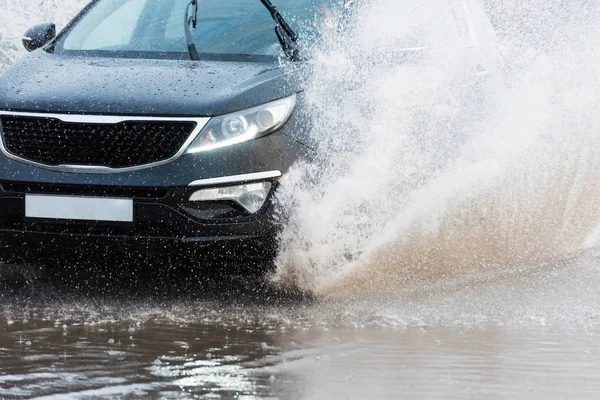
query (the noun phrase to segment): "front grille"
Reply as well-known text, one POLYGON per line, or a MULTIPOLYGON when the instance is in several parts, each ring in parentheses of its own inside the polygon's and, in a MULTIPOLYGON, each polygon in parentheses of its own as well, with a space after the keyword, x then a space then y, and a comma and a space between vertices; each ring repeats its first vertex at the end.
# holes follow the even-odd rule
POLYGON ((1 116, 0 123, 2 127, 4 144, 7 151, 13 155, 29 161, 51 166, 65 165, 122 168, 139 166, 164 161, 176 156, 196 126, 194 121, 128 121, 115 124, 62 122, 60 119, 16 116, 1 116))

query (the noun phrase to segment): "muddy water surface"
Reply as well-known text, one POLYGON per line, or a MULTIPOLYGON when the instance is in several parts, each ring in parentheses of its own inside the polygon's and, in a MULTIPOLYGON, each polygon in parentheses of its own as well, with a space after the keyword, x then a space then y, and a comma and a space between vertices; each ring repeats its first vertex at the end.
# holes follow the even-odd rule
POLYGON ((24 298, 15 293, 4 297, 0 309, 0 398, 246 398, 318 399, 345 398, 557 398, 596 398, 600 390, 600 293, 600 257, 589 253, 575 260, 494 277, 479 277, 449 284, 410 288, 376 298, 315 300, 269 297, 264 288, 255 284, 256 300, 231 287, 232 297, 208 295, 200 285, 181 296, 131 295, 126 288, 119 296, 74 293, 68 289, 44 289, 49 292, 24 298))

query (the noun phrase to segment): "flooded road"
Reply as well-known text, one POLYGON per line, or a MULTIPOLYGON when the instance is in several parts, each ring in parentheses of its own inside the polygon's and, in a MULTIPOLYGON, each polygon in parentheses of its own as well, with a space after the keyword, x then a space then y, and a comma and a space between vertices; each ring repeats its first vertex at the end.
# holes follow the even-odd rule
POLYGON ((245 398, 319 399, 344 398, 499 398, 593 399, 600 390, 600 350, 597 344, 600 331, 600 253, 589 252, 573 260, 539 268, 436 285, 417 286, 376 298, 357 298, 334 301, 318 301, 271 294, 256 284, 248 284, 246 297, 236 287, 230 287, 231 296, 215 297, 215 291, 204 291, 206 283, 188 287, 183 295, 133 295, 128 287, 115 295, 83 294, 64 288, 58 293, 49 288, 24 299, 17 294, 5 295, 0 304, 0 398, 245 398))
POLYGON ((599 330, 573 329, 568 331, 538 328, 524 330, 502 327, 484 329, 422 328, 399 329, 387 328, 316 327, 302 328, 274 322, 266 325, 260 320, 245 322, 224 318, 228 323, 173 323, 150 320, 140 321, 84 322, 77 320, 42 321, 34 318, 26 322, 18 321, 3 331, 1 357, 3 374, 0 378, 0 396, 54 398, 88 398, 94 396, 138 398, 270 398, 296 399, 367 398, 394 399, 400 396, 412 398, 527 398, 538 396, 549 399, 578 398, 596 398, 599 390, 600 356, 597 345, 599 330))

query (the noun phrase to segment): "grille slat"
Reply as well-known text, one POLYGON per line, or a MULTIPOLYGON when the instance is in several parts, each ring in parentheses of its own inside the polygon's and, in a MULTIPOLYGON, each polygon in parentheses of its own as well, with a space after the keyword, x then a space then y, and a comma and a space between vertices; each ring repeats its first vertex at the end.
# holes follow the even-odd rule
POLYGON ((129 121, 113 124, 64 122, 54 118, 25 117, 21 116, 0 116, 5 148, 9 153, 26 160, 50 166, 66 165, 123 168, 141 166, 167 160, 175 156, 185 143, 196 126, 194 121, 129 121))

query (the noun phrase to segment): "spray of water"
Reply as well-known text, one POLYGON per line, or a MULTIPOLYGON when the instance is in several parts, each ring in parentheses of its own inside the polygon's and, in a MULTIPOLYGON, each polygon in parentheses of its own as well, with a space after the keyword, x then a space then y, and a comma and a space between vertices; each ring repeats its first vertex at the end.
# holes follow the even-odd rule
POLYGON ((479 273, 517 269, 559 259, 598 244, 593 233, 600 221, 600 80, 599 5, 587 1, 520 1, 509 7, 506 1, 487 8, 498 34, 493 33, 479 1, 455 0, 408 1, 377 0, 363 1, 343 30, 332 23, 324 28, 323 42, 315 49, 306 82, 312 142, 316 143, 316 159, 296 165, 285 178, 278 202, 287 223, 281 235, 275 282, 294 285, 324 295, 369 294, 408 285, 479 273))

